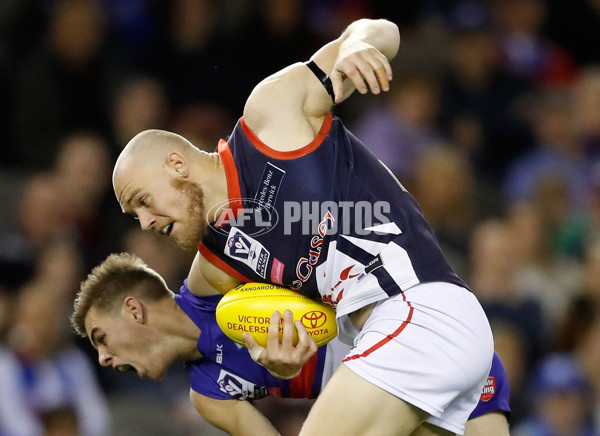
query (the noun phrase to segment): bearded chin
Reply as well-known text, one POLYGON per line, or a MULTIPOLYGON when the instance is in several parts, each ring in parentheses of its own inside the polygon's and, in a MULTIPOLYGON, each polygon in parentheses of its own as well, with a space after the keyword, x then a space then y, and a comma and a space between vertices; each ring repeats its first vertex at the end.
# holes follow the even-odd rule
POLYGON ((178 179, 172 180, 172 186, 182 193, 185 197, 187 218, 184 231, 180 237, 175 239, 175 243, 181 248, 185 250, 197 250, 198 244, 202 239, 206 230, 207 224, 205 213, 204 200, 204 193, 201 187, 194 183, 186 180, 178 179))

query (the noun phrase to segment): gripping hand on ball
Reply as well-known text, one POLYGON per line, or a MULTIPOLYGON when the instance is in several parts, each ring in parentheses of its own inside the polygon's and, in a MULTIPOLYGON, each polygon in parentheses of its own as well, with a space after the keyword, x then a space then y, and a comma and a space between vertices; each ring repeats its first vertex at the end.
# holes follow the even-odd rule
POLYGON ((280 341, 280 332, 281 315, 278 311, 272 315, 269 326, 267 346, 263 347, 256 342, 252 335, 246 332, 243 335, 247 347, 253 360, 268 369, 273 376, 283 379, 290 379, 299 375, 303 366, 317 351, 316 343, 299 320, 294 322, 292 313, 286 309, 283 318, 283 332, 280 341), (294 327, 298 335, 298 341, 294 345, 294 327))

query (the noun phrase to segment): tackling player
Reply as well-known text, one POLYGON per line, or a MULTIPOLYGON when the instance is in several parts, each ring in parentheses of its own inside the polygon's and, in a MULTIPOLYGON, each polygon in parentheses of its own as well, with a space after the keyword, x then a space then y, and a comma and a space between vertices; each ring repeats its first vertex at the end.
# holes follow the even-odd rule
MULTIPOLYGON (((222 294, 203 295, 205 291, 198 290, 195 276, 191 274, 177 294, 171 292, 162 278, 135 255, 123 253, 111 255, 93 270, 81 285, 71 318, 73 327, 81 336, 89 338, 97 350, 100 364, 122 371, 131 371, 141 376, 160 380, 173 362, 183 361, 190 376, 190 398, 195 408, 206 420, 223 430, 235 435, 256 434, 264 435, 277 434, 270 422, 248 401, 263 398, 269 395, 287 398, 315 398, 351 348, 335 339, 318 349, 312 348, 313 354, 297 376, 287 380, 277 378, 252 360, 247 350, 226 337, 216 323, 215 310, 222 294)), ((486 435, 504 436, 502 423, 506 427, 506 414, 510 413, 506 374, 499 358, 495 356, 493 366, 479 404, 471 416, 473 429, 465 434, 478 435, 477 428, 486 428, 486 435)), ((301 322, 295 322, 300 344, 309 348, 308 335, 301 322)), ((284 317, 284 332, 293 331, 294 323, 287 313, 284 317)), ((291 348, 290 335, 281 346, 291 348)), ((290 372, 295 372, 299 367, 291 365, 290 372)), ((274 324, 278 330, 278 317, 274 324)))

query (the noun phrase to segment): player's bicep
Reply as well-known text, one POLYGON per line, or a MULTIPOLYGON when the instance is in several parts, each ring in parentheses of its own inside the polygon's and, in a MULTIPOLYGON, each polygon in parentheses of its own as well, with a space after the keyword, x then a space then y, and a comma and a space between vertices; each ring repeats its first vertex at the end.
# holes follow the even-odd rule
POLYGON ((279 434, 265 416, 260 413, 250 402, 239 400, 219 400, 205 396, 190 389, 190 399, 195 408, 208 422, 232 435, 237 435, 241 436, 258 434, 263 435, 277 435, 279 434))

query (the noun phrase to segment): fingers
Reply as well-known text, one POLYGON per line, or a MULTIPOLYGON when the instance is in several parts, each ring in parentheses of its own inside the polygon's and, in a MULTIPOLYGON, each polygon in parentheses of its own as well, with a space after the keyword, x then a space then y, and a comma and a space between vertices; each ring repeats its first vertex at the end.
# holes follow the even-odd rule
POLYGON ((344 91, 343 82, 346 77, 351 81, 360 94, 365 94, 369 92, 377 95, 382 91, 387 92, 390 87, 389 82, 392 78, 392 71, 389 62, 385 56, 378 51, 373 49, 359 52, 349 56, 338 62, 335 67, 331 77, 336 103, 342 102, 344 95, 344 91))
POLYGON ((279 339, 279 331, 281 319, 281 315, 278 311, 274 312, 270 319, 270 323, 268 333, 267 349, 269 352, 269 354, 272 354, 278 350, 280 342, 279 339))
POLYGON ((308 333, 303 324, 298 320, 294 322, 292 311, 286 310, 283 315, 283 322, 281 322, 282 317, 279 312, 274 312, 271 317, 266 348, 257 343, 253 336, 247 332, 242 333, 252 359, 266 368, 276 377, 284 379, 289 379, 297 376, 301 372, 303 365, 318 351, 315 341, 308 333), (294 346, 294 337, 296 331, 299 340, 294 346), (283 325, 281 339, 279 335, 281 323, 283 325))
POLYGON ((294 326, 293 315, 291 311, 287 310, 284 313, 283 321, 283 325, 282 346, 290 348, 294 346, 293 341, 294 343, 294 326))
POLYGON ((295 321, 295 325, 298 335, 298 342, 295 348, 303 353, 308 353, 312 356, 317 350, 316 344, 314 340, 308 333, 301 321, 295 321))
POLYGON ((252 359, 256 362, 258 362, 265 348, 259 345, 250 333, 244 332, 243 337, 246 343, 246 346, 252 359))
POLYGON ((334 71, 330 77, 332 84, 333 92, 334 90, 335 100, 334 98, 335 103, 339 103, 343 100, 344 96, 344 89, 343 82, 347 76, 340 71, 334 71))
POLYGON ((379 83, 380 89, 381 89, 386 92, 389 90, 389 84, 388 75, 386 71, 385 67, 380 67, 374 70, 374 74, 378 83, 379 83))

